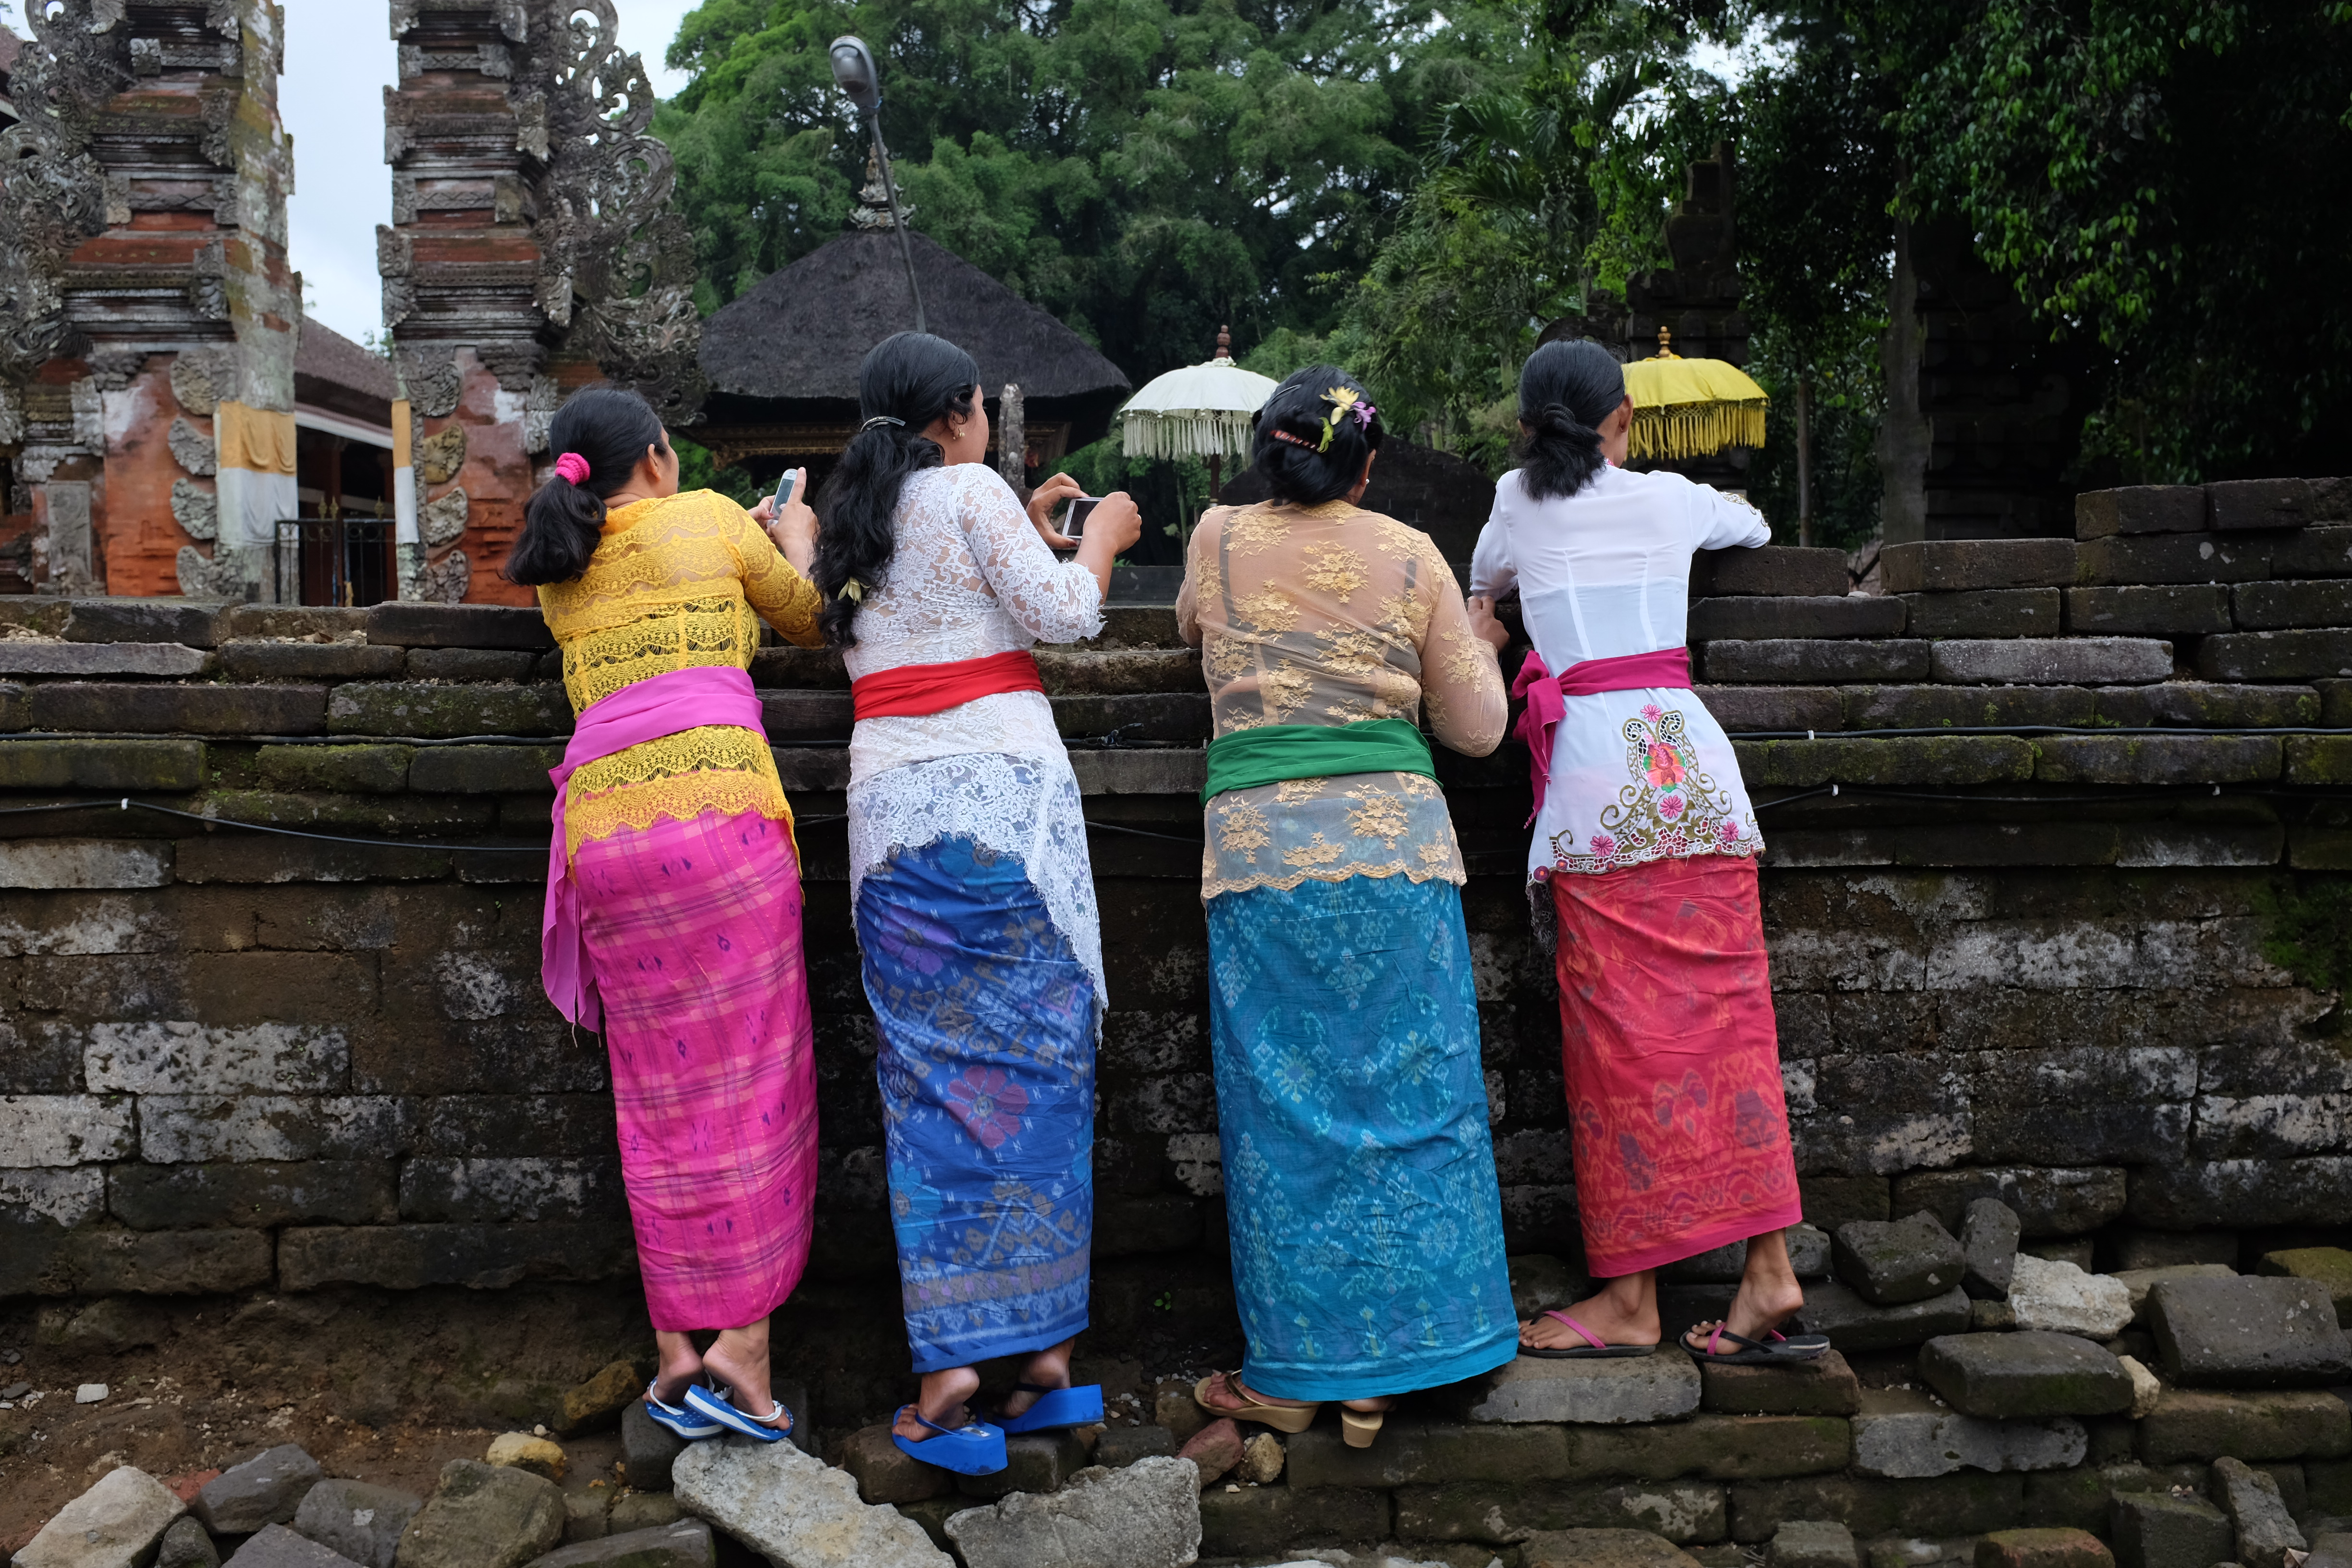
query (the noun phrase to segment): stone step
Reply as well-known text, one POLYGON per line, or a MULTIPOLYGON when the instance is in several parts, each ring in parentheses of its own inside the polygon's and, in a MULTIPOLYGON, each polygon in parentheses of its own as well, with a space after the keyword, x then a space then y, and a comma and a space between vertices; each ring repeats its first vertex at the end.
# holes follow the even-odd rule
MULTIPOLYGON (((1205 745, 1211 731, 1210 700, 1206 692, 1161 692, 1063 695, 1051 700, 1058 732, 1068 741, 1117 735, 1123 744, 1174 742, 1205 745)), ((849 740, 854 727, 854 707, 848 691, 765 691, 759 692, 770 742, 786 747, 849 740)))

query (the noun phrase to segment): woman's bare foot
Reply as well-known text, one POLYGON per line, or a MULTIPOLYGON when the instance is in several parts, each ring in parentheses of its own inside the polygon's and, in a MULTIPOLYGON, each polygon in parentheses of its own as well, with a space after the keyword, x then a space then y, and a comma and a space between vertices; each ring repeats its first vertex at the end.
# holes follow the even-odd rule
POLYGON ((682 1403, 687 1390, 703 1372, 703 1362, 689 1335, 681 1331, 656 1331, 660 1362, 653 1384, 654 1396, 667 1405, 677 1406, 682 1403))
POLYGON ((1209 1381, 1209 1401, 1201 1405, 1213 1415, 1224 1416, 1236 1414, 1251 1403, 1280 1407, 1307 1408, 1320 1403, 1317 1401, 1302 1401, 1263 1395, 1249 1388, 1237 1373, 1218 1372, 1209 1381))
MULTIPOLYGON (((1656 1345, 1661 1334, 1654 1270, 1608 1279, 1598 1293, 1565 1310, 1566 1313, 1610 1345, 1656 1345)), ((1554 1318, 1541 1313, 1521 1324, 1520 1344, 1525 1348, 1557 1349, 1590 1349, 1591 1342, 1554 1318)))
POLYGON ((1751 1239, 1740 1285, 1726 1319, 1695 1325, 1685 1336, 1685 1344, 1705 1352, 1711 1334, 1718 1326, 1745 1338, 1759 1340, 1791 1318, 1804 1304, 1804 1294, 1790 1263, 1783 1233, 1776 1232, 1751 1239))
MULTIPOLYGON (((1074 1339, 1036 1352, 1025 1363, 1018 1381, 1048 1390, 1064 1389, 1070 1386, 1069 1362, 1075 1343, 1074 1339)), ((1040 1395, 1016 1387, 1002 1403, 1002 1415, 1007 1417, 1016 1417, 1030 1409, 1040 1395)))
POLYGON ((783 1426, 789 1415, 777 1410, 772 1391, 767 1320, 742 1328, 722 1331, 702 1359, 702 1363, 719 1382, 729 1388, 733 1406, 749 1419, 764 1425, 783 1426))
POLYGON ((1344 1400, 1342 1404, 1346 1409, 1367 1414, 1386 1412, 1394 1403, 1394 1396, 1380 1396, 1369 1398, 1344 1400))
POLYGON ((917 1403, 902 1408, 894 1422, 893 1431, 910 1441, 920 1442, 937 1434, 916 1418, 918 1414, 939 1427, 955 1429, 966 1425, 971 1417, 963 1406, 979 1390, 980 1375, 971 1367, 947 1369, 924 1374, 917 1403))

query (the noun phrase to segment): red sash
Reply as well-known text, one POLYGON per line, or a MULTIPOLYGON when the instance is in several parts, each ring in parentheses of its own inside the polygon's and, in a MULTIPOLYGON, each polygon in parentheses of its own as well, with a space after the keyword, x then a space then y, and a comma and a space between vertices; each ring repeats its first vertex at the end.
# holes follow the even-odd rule
POLYGON ((1685 647, 1581 661, 1554 678, 1538 655, 1531 650, 1510 690, 1513 698, 1526 697, 1527 705, 1513 732, 1528 746, 1534 805, 1528 821, 1531 825, 1540 813, 1548 789, 1554 730, 1564 716, 1564 697, 1652 688, 1684 689, 1690 686, 1689 655, 1685 647))
POLYGON ((856 720, 892 716, 925 716, 943 711, 984 696, 1010 692, 1045 690, 1034 654, 1026 650, 1015 650, 966 660, 903 666, 861 677, 851 683, 856 720))

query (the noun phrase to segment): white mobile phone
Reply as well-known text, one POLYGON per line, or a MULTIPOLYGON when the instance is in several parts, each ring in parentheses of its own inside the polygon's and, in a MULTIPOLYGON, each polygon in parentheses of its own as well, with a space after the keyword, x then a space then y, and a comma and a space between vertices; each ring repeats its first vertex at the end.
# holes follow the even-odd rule
POLYGON ((1073 499, 1067 510, 1066 518, 1059 531, 1066 538, 1076 540, 1082 537, 1085 523, 1091 512, 1099 503, 1101 498, 1081 496, 1073 499))
POLYGON ((790 498, 792 488, 803 471, 798 468, 787 468, 782 475, 772 502, 772 517, 781 512, 782 508, 790 498))

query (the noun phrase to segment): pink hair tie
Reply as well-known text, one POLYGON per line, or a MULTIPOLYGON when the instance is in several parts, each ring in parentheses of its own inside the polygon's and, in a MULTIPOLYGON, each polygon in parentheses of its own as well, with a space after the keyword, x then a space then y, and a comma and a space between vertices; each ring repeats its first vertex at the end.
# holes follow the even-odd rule
POLYGON ((577 452, 567 452, 559 457, 554 465, 556 474, 575 487, 583 484, 591 477, 592 469, 589 461, 577 452))

